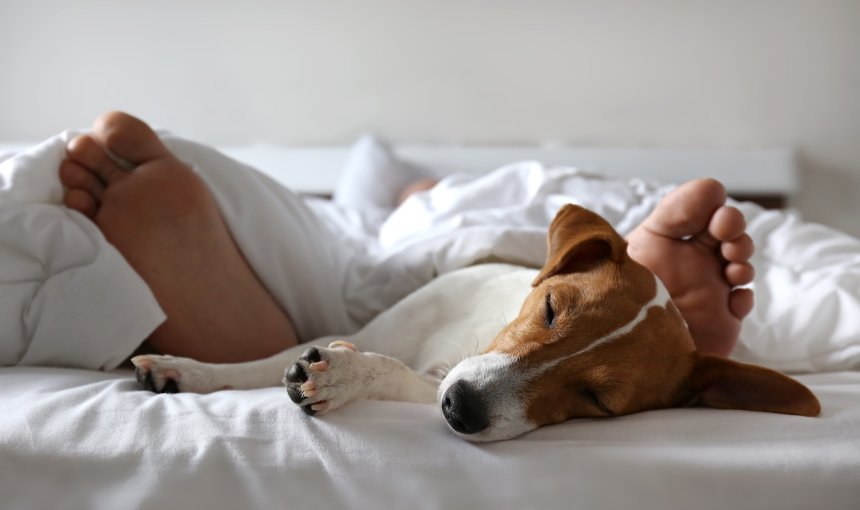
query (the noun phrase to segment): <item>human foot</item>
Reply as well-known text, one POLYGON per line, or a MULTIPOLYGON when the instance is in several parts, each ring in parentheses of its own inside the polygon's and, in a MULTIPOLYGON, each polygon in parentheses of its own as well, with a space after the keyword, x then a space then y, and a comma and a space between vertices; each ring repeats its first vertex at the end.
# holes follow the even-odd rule
POLYGON ((440 181, 437 179, 423 179, 418 181, 412 182, 408 185, 399 193, 396 204, 399 206, 414 194, 432 189, 440 181))
POLYGON ((262 358, 283 350, 296 343, 296 334, 287 316, 260 282, 237 247, 206 184, 190 169, 174 157, 145 123, 126 114, 113 112, 96 120, 92 134, 79 136, 68 143, 66 159, 60 165, 60 179, 67 188, 64 203, 92 219, 104 234, 148 284, 167 316, 167 320, 146 340, 156 351, 212 362, 236 362, 262 358))
POLYGON ((628 254, 635 260, 655 272, 665 284, 686 322, 699 351, 728 357, 737 342, 742 320, 752 309, 754 300, 752 290, 734 288, 753 281, 754 271, 748 261, 754 250, 753 242, 745 232, 745 219, 739 210, 725 205, 726 191, 718 181, 711 179, 702 179, 685 183, 667 195, 647 219, 628 236, 628 254))

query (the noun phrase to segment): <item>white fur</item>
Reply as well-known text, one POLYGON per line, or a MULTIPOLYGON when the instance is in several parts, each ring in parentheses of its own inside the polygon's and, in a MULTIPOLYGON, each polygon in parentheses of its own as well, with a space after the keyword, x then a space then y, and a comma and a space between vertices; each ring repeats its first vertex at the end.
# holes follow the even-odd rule
POLYGON ((177 380, 178 390, 186 392, 209 392, 226 388, 245 389, 276 385, 282 380, 285 369, 298 361, 316 387, 315 395, 299 404, 304 405, 328 401, 327 412, 357 399, 386 399, 429 403, 440 400, 449 386, 461 378, 470 383, 487 403, 491 425, 485 431, 460 437, 473 441, 486 441, 510 438, 536 428, 526 415, 525 403, 531 381, 562 361, 597 348, 628 333, 646 318, 649 308, 668 304, 670 294, 655 276, 657 290, 653 299, 644 305, 635 318, 623 326, 574 353, 532 370, 515 367, 516 358, 502 353, 467 354, 484 350, 509 319, 516 316, 537 271, 506 265, 492 264, 472 267, 442 276, 414 293, 378 317, 355 335, 345 338, 360 349, 384 353, 356 352, 347 349, 321 347, 336 338, 324 338, 294 347, 265 360, 229 365, 205 364, 190 359, 167 356, 141 356, 133 360, 140 370, 151 372, 156 389, 162 389, 168 375, 177 380), (317 346, 329 366, 325 371, 310 370, 308 361, 296 359, 311 345, 317 346), (459 361, 441 383, 428 377, 435 367, 459 361))
POLYGON ((492 352, 467 358, 454 367, 441 383, 437 392, 437 400, 441 402, 444 394, 454 382, 462 380, 468 383, 481 397, 482 401, 486 404, 490 426, 483 431, 473 434, 461 434, 451 428, 452 432, 471 441, 489 441, 513 437, 533 429, 537 426, 527 418, 524 399, 528 391, 527 385, 533 378, 529 372, 515 369, 516 358, 507 354, 492 352))

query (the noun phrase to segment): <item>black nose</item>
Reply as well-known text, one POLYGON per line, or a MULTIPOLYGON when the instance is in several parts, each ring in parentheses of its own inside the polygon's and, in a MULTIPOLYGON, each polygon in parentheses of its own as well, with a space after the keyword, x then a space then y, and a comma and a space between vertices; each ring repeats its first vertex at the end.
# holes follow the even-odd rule
POLYGON ((475 390, 466 382, 461 380, 456 382, 447 389, 442 399, 442 411, 446 420, 455 431, 465 434, 474 434, 487 428, 489 424, 486 407, 475 390))

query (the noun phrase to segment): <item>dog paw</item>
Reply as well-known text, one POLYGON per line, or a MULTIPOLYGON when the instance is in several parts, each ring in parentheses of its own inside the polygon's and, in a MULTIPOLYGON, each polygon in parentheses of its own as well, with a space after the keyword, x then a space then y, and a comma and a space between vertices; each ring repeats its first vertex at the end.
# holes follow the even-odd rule
POLYGON ((348 342, 338 341, 330 344, 328 348, 312 347, 306 350, 297 361, 286 369, 283 381, 290 399, 302 408, 305 413, 311 416, 331 411, 351 401, 361 398, 369 382, 365 355, 358 352, 354 346, 348 342))
POLYGON ((204 384, 199 362, 188 358, 183 358, 166 355, 142 355, 131 358, 131 361, 135 367, 135 374, 137 381, 143 389, 158 393, 201 392, 209 391, 204 384))

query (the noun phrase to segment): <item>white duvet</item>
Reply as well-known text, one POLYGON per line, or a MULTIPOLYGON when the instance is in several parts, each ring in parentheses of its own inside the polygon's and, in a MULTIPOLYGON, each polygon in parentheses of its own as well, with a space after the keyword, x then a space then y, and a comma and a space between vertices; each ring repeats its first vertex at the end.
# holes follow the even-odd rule
MULTIPOLYGON (((448 508, 857 508, 860 490, 860 373, 840 372, 800 375, 822 401, 822 418, 701 409, 666 410, 607 420, 578 420, 536 431, 516 440, 486 445, 467 444, 448 433, 435 406, 385 402, 357 402, 322 418, 308 418, 277 388, 198 395, 155 395, 138 389, 127 369, 113 372, 24 366, 55 363, 111 369, 164 318, 145 285, 86 219, 57 205, 61 192, 55 173, 64 142, 61 136, 0 167, 0 362, 18 367, 0 369, 0 505, 4 508, 170 508, 179 507, 448 508)), ((570 200, 597 210, 625 234, 645 216, 668 188, 641 182, 623 182, 526 161, 477 178, 454 177, 392 212, 313 202, 314 217, 290 229, 329 228, 357 253, 330 261, 344 266, 342 277, 314 289, 322 300, 336 290, 345 296, 324 311, 309 309, 299 326, 306 337, 354 331, 381 311, 391 308, 381 319, 407 330, 417 317, 395 302, 439 274, 460 279, 457 269, 494 258, 538 267, 544 259, 546 226, 557 208, 570 200)), ((742 204, 758 247, 755 288, 758 305, 745 325, 736 357, 791 371, 849 370, 860 364, 860 242, 790 215, 742 204)), ((274 205, 307 214, 308 209, 263 176, 241 177, 248 169, 199 146, 171 138, 170 145, 206 179, 248 259, 288 310, 306 307, 278 285, 292 279, 290 262, 279 257, 282 223, 259 224, 274 205)), ((409 299, 437 299, 444 290, 437 282, 409 299)), ((472 335, 474 331, 450 331, 451 335, 472 335)))
MULTIPOLYGON (((536 162, 515 163, 482 176, 450 176, 429 192, 417 195, 392 212, 377 200, 362 204, 356 195, 333 202, 305 201, 263 175, 204 146, 166 136, 167 145, 206 179, 245 257, 292 318, 302 340, 352 332, 437 275, 492 259, 538 268, 546 257, 545 229, 560 206, 572 201, 600 213, 624 235, 638 224, 670 188, 641 181, 614 180, 564 167, 546 167, 536 162)), ((108 369, 116 367, 165 317, 142 280, 86 218, 59 205, 62 193, 56 170, 70 133, 64 133, 0 165, 0 365, 53 365, 108 369)), ((753 286, 758 304, 745 323, 735 357, 790 372, 854 369, 860 365, 860 241, 817 224, 805 223, 792 214, 740 203, 758 250, 752 260, 758 272, 753 286)), ((379 168, 396 176, 399 163, 383 146, 363 141, 351 157, 345 181, 378 182, 377 192, 386 189, 379 168)))

